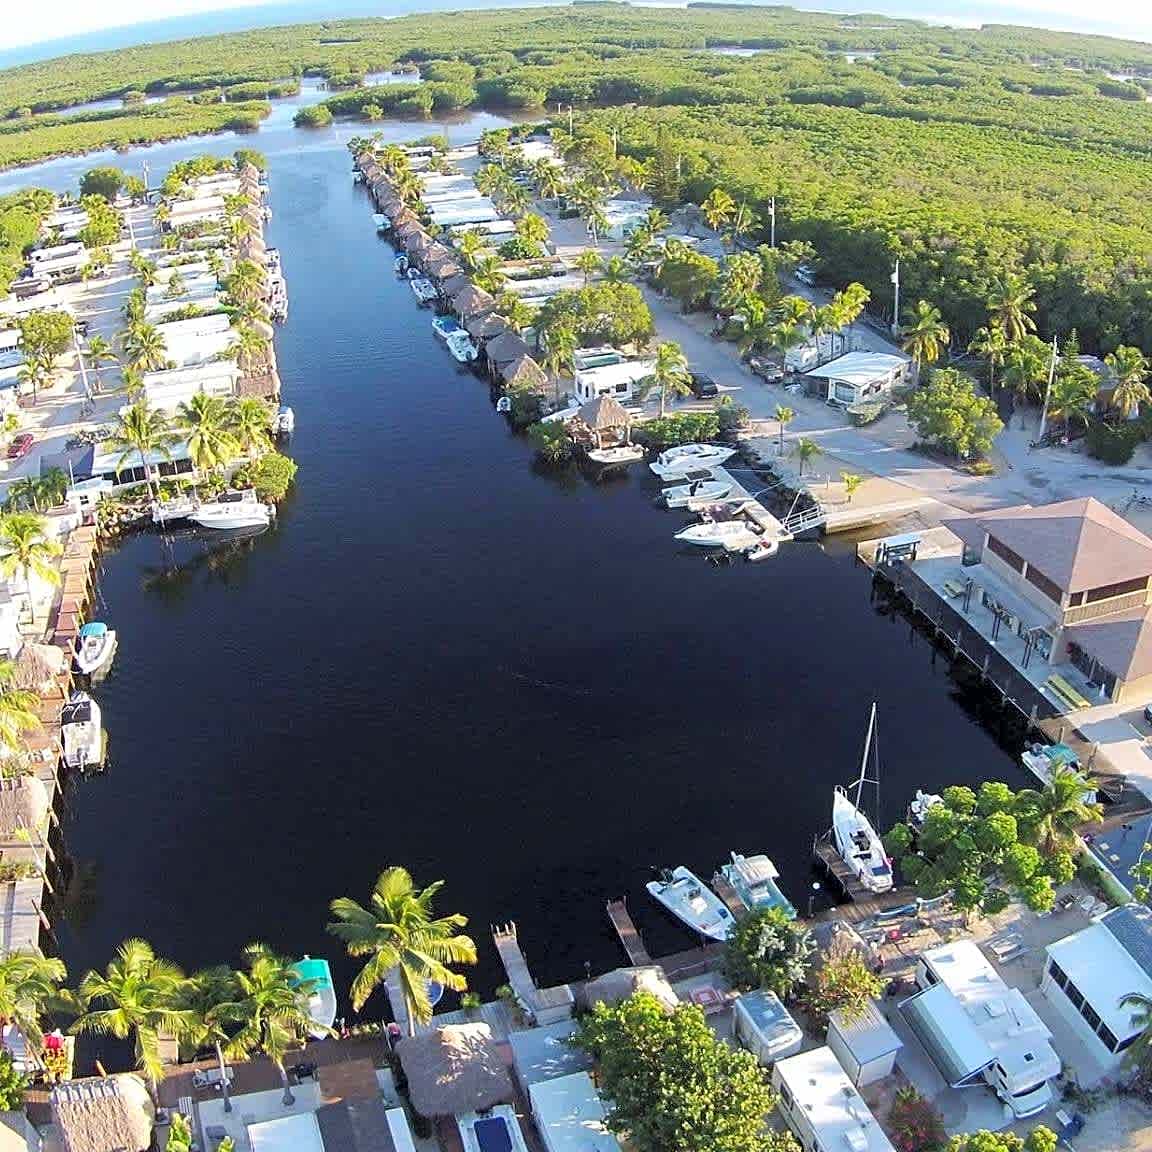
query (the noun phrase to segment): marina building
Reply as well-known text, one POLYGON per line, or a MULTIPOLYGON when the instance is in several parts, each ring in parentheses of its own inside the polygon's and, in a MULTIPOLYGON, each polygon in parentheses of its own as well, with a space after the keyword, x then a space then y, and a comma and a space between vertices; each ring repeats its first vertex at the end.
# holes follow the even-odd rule
POLYGON ((1041 990, 1104 1067, 1118 1068, 1127 1050, 1143 1031, 1138 1009, 1122 1002, 1130 994, 1152 998, 1152 912, 1144 905, 1131 904, 1108 911, 1083 930, 1047 946, 1041 990))

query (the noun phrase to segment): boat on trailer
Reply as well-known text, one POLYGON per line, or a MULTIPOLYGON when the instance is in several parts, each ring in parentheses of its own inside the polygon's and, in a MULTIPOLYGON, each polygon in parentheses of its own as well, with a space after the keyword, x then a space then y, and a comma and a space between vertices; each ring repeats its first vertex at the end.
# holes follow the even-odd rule
POLYGON ((734 919, 725 905, 697 876, 684 866, 679 866, 658 880, 649 882, 646 886, 649 893, 674 916, 691 929, 712 940, 721 941, 726 939, 734 926, 734 919))
POLYGON ((878 751, 875 736, 877 707, 873 702, 859 775, 855 783, 855 798, 850 797, 847 789, 838 785, 834 788, 832 815, 832 839, 837 853, 864 888, 873 893, 883 893, 893 888, 893 873, 881 839, 862 808, 862 790, 865 783, 873 783, 878 787, 878 774, 870 782, 866 776, 870 756, 878 770, 878 751))

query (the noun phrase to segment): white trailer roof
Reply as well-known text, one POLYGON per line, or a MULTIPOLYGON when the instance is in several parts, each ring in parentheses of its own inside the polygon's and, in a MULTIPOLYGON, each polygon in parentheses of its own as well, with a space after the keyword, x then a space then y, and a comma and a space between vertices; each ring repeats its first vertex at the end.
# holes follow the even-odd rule
POLYGON ((532 1110, 549 1152, 621 1152, 618 1141, 605 1125, 605 1108, 587 1072, 577 1072, 565 1076, 532 1084, 529 1093, 532 1110))
POLYGON ((804 374, 812 377, 837 380, 856 386, 863 386, 888 377, 907 363, 907 358, 892 354, 868 352, 853 352, 839 357, 819 367, 811 369, 804 374))
POLYGON ((498 220, 502 218, 500 213, 489 198, 480 197, 462 201, 458 200, 444 204, 429 206, 429 212, 433 222, 443 227, 469 223, 478 223, 498 220))

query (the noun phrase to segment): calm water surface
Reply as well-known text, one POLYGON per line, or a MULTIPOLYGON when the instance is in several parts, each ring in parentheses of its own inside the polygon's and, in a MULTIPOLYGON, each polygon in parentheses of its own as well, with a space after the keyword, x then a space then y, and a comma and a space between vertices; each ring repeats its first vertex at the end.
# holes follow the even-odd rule
MULTIPOLYGON (((122 938, 139 933, 188 967, 233 960, 249 940, 330 957, 341 985, 352 969, 323 931, 329 899, 345 893, 365 898, 380 867, 403 862, 421 880, 446 879, 443 908, 468 914, 482 953, 475 985, 488 992, 500 978, 487 926, 514 918, 538 980, 571 978, 621 962, 603 905, 623 894, 656 954, 693 943, 642 891, 654 867, 686 863, 708 876, 731 849, 772 854, 795 901, 806 904, 810 838, 828 825, 831 788, 855 775, 870 702, 879 699, 885 824, 899 816, 912 789, 994 777, 1024 783, 1012 761, 961 707, 943 670, 906 628, 870 608, 867 577, 846 555, 794 544, 766 563, 717 569, 671 540, 684 517, 654 509, 655 479, 639 470, 610 485, 538 474, 527 446, 493 412, 484 383, 456 368, 391 267, 392 250, 374 236, 368 200, 352 183, 344 130, 314 136, 287 131, 254 139, 271 154, 269 242, 280 247, 292 294, 292 316, 276 337, 286 397, 297 413, 298 488, 272 533, 234 544, 138 536, 104 559, 103 613, 121 635, 115 672, 98 693, 111 734, 112 769, 71 792, 65 839, 77 869, 61 943, 72 973, 103 963, 122 938)), ((43 165, 38 180, 71 181, 90 159, 43 165)), ((147 150, 154 173, 205 144, 147 150)), ((462 140, 493 120, 453 128, 462 140)), ((206 146, 227 153, 237 142, 219 138, 206 146)))

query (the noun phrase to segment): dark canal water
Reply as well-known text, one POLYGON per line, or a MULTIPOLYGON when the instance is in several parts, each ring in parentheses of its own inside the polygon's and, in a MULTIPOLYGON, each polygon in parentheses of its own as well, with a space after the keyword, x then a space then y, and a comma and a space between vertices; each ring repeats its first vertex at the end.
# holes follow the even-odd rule
MULTIPOLYGON (((243 945, 259 938, 290 954, 327 954, 342 986, 352 969, 323 931, 329 899, 346 893, 364 899, 383 865, 402 862, 422 881, 446 879, 442 908, 467 913, 482 953, 475 984, 488 993, 500 978, 487 926, 514 918, 539 981, 572 978, 622 962, 603 905, 623 894, 655 954, 693 943, 643 892, 654 867, 686 863, 708 876, 731 849, 772 854, 796 903, 806 904, 811 836, 828 825, 832 786, 855 775, 870 702, 879 700, 885 825, 898 817, 913 789, 993 777, 1024 783, 1012 760, 965 710, 926 645, 870 607, 867 576, 846 555, 793 544, 765 563, 716 568, 672 541, 683 517, 654 509, 655 479, 639 471, 606 486, 536 473, 529 448, 493 413, 485 385, 455 367, 392 267, 339 138, 284 135, 271 152, 271 242, 282 249, 293 312, 277 338, 285 395, 297 414, 298 489, 273 532, 241 544, 134 538, 104 560, 103 612, 121 635, 115 672, 99 691, 113 750, 111 771, 72 791, 65 840, 77 868, 61 945, 73 974, 104 963, 120 939, 138 933, 188 967, 236 960, 243 945)), ((199 149, 186 144, 152 158, 153 169, 199 149)))

